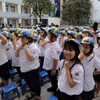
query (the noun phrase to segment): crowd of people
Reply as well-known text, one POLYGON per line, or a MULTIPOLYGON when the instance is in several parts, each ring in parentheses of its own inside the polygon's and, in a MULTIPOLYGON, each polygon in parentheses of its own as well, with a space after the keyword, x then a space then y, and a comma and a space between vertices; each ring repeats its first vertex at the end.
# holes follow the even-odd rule
POLYGON ((42 100, 41 95, 41 89, 39 72, 44 70, 48 73, 51 85, 52 86, 47 88, 47 92, 52 92, 58 99, 59 100, 91 100, 95 97, 96 97, 100 96, 100 60, 100 31, 97 27, 98 25, 96 21, 93 26, 93 27, 89 26, 85 26, 75 27, 76 26, 71 27, 67 27, 53 26, 55 25, 49 26, 44 26, 28 28, 29 29, 21 28, 9 29, 3 27, 0 33, 0 76, 1 80, 0 87, 2 87, 9 84, 9 82, 10 76, 9 71, 14 68, 16 69, 20 78, 17 83, 20 83, 21 79, 24 78, 31 92, 31 96, 26 96, 25 100, 30 100, 35 97, 35 100, 42 100))

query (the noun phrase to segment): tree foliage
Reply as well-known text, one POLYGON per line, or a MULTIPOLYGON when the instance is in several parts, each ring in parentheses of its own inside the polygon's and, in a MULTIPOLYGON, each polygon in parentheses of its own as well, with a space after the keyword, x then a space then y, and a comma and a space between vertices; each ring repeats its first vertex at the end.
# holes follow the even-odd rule
POLYGON ((32 8, 33 12, 32 14, 34 14, 34 15, 39 17, 41 21, 41 15, 43 14, 47 14, 50 10, 51 8, 52 10, 52 4, 50 0, 23 0, 24 7, 25 6, 31 8, 32 8))
POLYGON ((91 0, 66 0, 66 2, 64 2, 62 13, 62 18, 63 20, 68 22, 68 24, 77 25, 83 24, 88 22, 90 14, 92 13, 90 13, 91 11, 91 6, 92 8, 91 0))

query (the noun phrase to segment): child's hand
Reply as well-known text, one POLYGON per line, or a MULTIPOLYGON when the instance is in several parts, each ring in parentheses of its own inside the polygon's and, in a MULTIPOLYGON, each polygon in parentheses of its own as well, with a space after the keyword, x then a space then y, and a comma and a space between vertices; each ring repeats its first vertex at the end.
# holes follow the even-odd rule
POLYGON ((40 40, 44 40, 44 37, 40 37, 40 40))
POLYGON ((21 47, 20 45, 18 49, 21 50, 23 48, 22 44, 21 47))
POLYGON ((8 49, 10 48, 6 48, 6 51, 10 50, 8 49))
POLYGON ((66 61, 65 64, 66 69, 69 70, 71 66, 72 61, 71 63, 71 61, 66 61))
POLYGON ((54 76, 56 74, 56 70, 52 69, 51 74, 51 76, 54 76))
POLYGON ((82 60, 84 59, 85 55, 84 56, 82 49, 79 55, 79 59, 82 60))
POLYGON ((23 48, 24 50, 28 48, 28 45, 24 45, 23 48))

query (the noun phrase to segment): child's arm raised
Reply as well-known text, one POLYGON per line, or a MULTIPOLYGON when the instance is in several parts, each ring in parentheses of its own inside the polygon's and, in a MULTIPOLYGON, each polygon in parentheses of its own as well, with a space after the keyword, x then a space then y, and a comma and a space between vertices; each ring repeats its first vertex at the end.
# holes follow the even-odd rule
POLYGON ((20 50, 24 47, 21 45, 16 51, 15 53, 16 57, 19 57, 19 54, 20 50))
POLYGON ((70 87, 73 88, 77 83, 73 81, 70 71, 71 62, 69 61, 67 61, 65 65, 66 69, 66 76, 70 87))
POLYGON ((0 37, 2 40, 1 44, 2 43, 4 46, 7 42, 7 40, 5 36, 3 36, 0 32, 0 37))
POLYGON ((31 61, 35 60, 34 59, 34 56, 32 54, 29 50, 27 45, 26 45, 22 48, 24 48, 27 58, 31 61))

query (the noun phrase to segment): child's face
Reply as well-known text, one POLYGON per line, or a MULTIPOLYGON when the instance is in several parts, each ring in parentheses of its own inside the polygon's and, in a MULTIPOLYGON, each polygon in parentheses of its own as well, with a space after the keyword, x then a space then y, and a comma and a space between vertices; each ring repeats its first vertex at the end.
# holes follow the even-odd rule
POLYGON ((48 34, 48 38, 51 42, 51 37, 52 37, 50 33, 48 34))
POLYGON ((98 44, 100 45, 100 37, 98 40, 98 44))
POLYGON ((90 51, 90 45, 88 44, 82 44, 82 50, 84 55, 88 54, 90 51))
POLYGON ((70 49, 68 48, 64 49, 64 54, 66 59, 69 60, 73 59, 75 56, 75 50, 74 49, 70 47, 70 49))
POLYGON ((83 35, 86 37, 90 37, 90 34, 86 32, 83 32, 83 35))
POLYGON ((68 39, 72 39, 72 36, 69 34, 67 34, 67 37, 68 39))
POLYGON ((81 38, 77 38, 77 39, 81 44, 82 39, 81 38))
POLYGON ((40 30, 40 36, 44 37, 42 36, 44 36, 44 31, 42 30, 40 30))
POLYGON ((25 36, 21 37, 22 44, 23 46, 27 44, 28 44, 29 40, 25 37, 23 37, 25 36))

